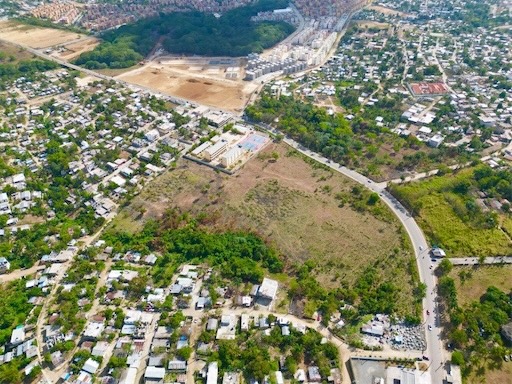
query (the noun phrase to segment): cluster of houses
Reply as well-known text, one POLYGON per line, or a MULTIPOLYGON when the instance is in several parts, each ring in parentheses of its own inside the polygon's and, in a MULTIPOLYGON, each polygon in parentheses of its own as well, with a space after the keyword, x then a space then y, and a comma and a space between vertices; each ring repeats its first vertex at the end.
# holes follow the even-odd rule
MULTIPOLYGON (((176 160, 180 153, 186 152, 195 143, 215 130, 220 131, 235 118, 230 114, 205 107, 186 104, 178 106, 172 110, 165 107, 172 98, 157 97, 146 92, 130 90, 121 86, 95 82, 91 83, 83 82, 69 88, 68 79, 73 75, 63 70, 46 71, 30 79, 23 77, 6 84, 5 101, 6 115, 0 118, 0 123, 12 126, 11 130, 0 134, 0 150, 8 146, 7 163, 16 173, 0 181, 0 215, 7 215, 7 221, 0 226, 0 242, 7 232, 15 233, 19 230, 28 230, 35 220, 25 223, 23 219, 28 215, 37 216, 36 223, 59 217, 52 194, 47 190, 40 190, 27 187, 38 181, 39 173, 49 168, 48 157, 48 144, 53 137, 61 143, 61 148, 78 148, 61 171, 62 176, 69 175, 74 184, 81 187, 67 189, 64 203, 66 209, 92 208, 96 217, 112 218, 116 213, 119 202, 130 192, 139 190, 148 180, 160 174, 176 160), (49 96, 53 96, 51 106, 46 104, 49 96), (175 119, 180 118, 181 125, 178 129, 175 119), (18 122, 12 127, 13 118, 18 122)), ((262 145, 261 141, 250 140, 242 144, 246 149, 234 144, 236 152, 227 148, 221 157, 226 157, 228 165, 247 157, 262 145)))
MULTIPOLYGON (((23 190, 23 191, 13 193, 9 196, 6 192, 0 193, 0 214, 11 215, 13 211, 17 211, 22 213, 26 212, 29 208, 33 206, 37 200, 42 198, 42 192, 40 191, 23 190), (12 206, 10 203, 11 200, 12 206)), ((19 188, 23 184, 18 181, 26 179, 23 174, 19 174, 12 176, 12 182, 13 183, 9 184, 15 188, 19 188)))
MULTIPOLYGON (((25 77, 21 77, 15 80, 14 85, 30 100, 39 97, 45 97, 57 95, 63 93, 64 91, 61 81, 66 79, 69 75, 68 70, 58 70, 54 71, 48 72, 45 78, 38 81, 34 81, 25 77)), ((16 115, 18 109, 26 110, 25 106, 20 106, 15 111, 16 115)), ((17 100, 24 100, 22 98, 17 100)), ((21 105, 25 104, 23 101, 21 105)))
MULTIPOLYGON (((369 9, 358 13, 358 19, 383 22, 371 28, 361 28, 342 42, 337 53, 315 73, 284 81, 276 81, 270 90, 277 96, 291 94, 290 84, 294 84, 295 92, 322 104, 322 100, 331 95, 332 86, 340 81, 348 84, 342 87, 358 93, 358 103, 367 106, 375 105, 383 95, 378 94, 374 96, 363 90, 365 83, 380 86, 385 84, 384 92, 390 95, 397 94, 403 97, 401 121, 397 124, 386 120, 377 121, 377 125, 388 127, 397 134, 403 136, 413 135, 431 147, 450 146, 463 147, 470 152, 475 150, 471 144, 473 137, 481 138, 484 146, 497 150, 504 148, 504 158, 512 158, 509 146, 512 140, 512 99, 509 94, 512 71, 501 64, 511 61, 509 36, 504 32, 496 29, 488 30, 484 27, 472 32, 464 31, 458 34, 452 34, 440 44, 441 36, 430 32, 455 30, 461 26, 449 16, 454 12, 467 12, 460 1, 448 11, 442 1, 438 0, 423 9, 404 15, 391 12, 384 14, 369 9), (430 18, 414 24, 409 22, 424 14, 429 14, 430 18), (399 34, 403 40, 391 39, 399 34), (415 74, 424 72, 422 80, 415 74), (431 74, 433 68, 438 68, 437 74, 431 74), (443 72, 450 74, 445 77, 441 76, 443 72), (466 41, 473 41, 468 47, 466 41), (478 66, 470 62, 477 61, 478 66)), ((391 9, 401 9, 401 2, 388 1, 385 5, 391 9)))
POLYGON ((25 376, 28 375, 37 364, 38 363, 34 359, 37 355, 36 341, 34 335, 34 326, 20 325, 13 329, 9 342, 0 348, 0 366, 8 363, 15 358, 19 358, 26 359, 30 361, 25 367, 23 371, 25 376))

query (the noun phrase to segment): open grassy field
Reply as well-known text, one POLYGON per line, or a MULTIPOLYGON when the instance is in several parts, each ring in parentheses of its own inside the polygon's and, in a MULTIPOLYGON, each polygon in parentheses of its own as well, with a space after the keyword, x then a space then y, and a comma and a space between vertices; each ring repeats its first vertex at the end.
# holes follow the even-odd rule
POLYGON ((466 210, 467 202, 472 198, 468 195, 463 195, 453 192, 454 186, 470 178, 472 173, 472 169, 465 169, 455 174, 451 174, 440 177, 433 177, 418 182, 414 182, 392 187, 394 195, 415 213, 417 221, 429 239, 432 245, 436 245, 445 249, 450 257, 485 256, 496 256, 507 255, 512 252, 512 243, 508 234, 509 227, 512 231, 512 224, 510 220, 501 215, 499 219, 500 225, 493 227, 483 227, 475 224, 474 217, 466 210))
POLYGON ((432 244, 440 246, 447 250, 450 257, 478 256, 490 256, 511 254, 512 248, 510 240, 506 233, 499 228, 482 229, 473 227, 459 218, 453 210, 453 206, 448 202, 442 194, 434 194, 426 196, 421 200, 423 204, 418 222, 429 238, 432 244))
POLYGON ((487 369, 483 375, 478 376, 475 374, 470 376, 466 381, 467 384, 492 384, 496 383, 503 384, 512 384, 512 362, 503 362, 502 367, 498 370, 489 370, 487 369))
POLYGON ((368 266, 375 266, 380 272, 382 280, 391 279, 400 289, 400 305, 404 312, 412 312, 412 287, 411 266, 415 272, 415 261, 409 248, 409 243, 398 222, 381 202, 371 208, 373 213, 363 209, 357 210, 352 205, 364 206, 367 198, 363 189, 360 196, 364 203, 355 201, 352 188, 357 185, 343 176, 307 163, 299 155, 290 153, 288 147, 283 144, 270 144, 258 157, 251 159, 235 176, 228 176, 185 160, 180 160, 176 169, 166 173, 150 183, 112 223, 113 229, 135 231, 141 227, 143 221, 160 216, 167 208, 176 207, 194 214, 206 213, 208 225, 219 230, 232 229, 253 230, 283 253, 288 267, 310 260, 316 261, 315 276, 322 285, 329 288, 338 287, 343 282, 352 285, 368 266), (277 155, 278 159, 274 162, 272 158, 277 155))
POLYGON ((6 43, 0 42, 0 52, 6 56, 3 60, 0 60, 0 62, 4 62, 8 61, 8 62, 13 64, 21 60, 29 59, 34 57, 32 54, 22 49, 6 43))
POLYGON ((480 298, 490 286, 494 286, 507 293, 512 291, 512 265, 494 266, 478 266, 457 266, 450 272, 450 276, 455 280, 459 305, 464 306, 473 301, 478 301, 480 298))

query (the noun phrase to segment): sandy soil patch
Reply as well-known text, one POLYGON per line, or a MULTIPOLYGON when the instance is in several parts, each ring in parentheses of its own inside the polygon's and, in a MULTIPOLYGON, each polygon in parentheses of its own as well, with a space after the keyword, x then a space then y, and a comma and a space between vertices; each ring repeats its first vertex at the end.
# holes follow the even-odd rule
POLYGON ((219 108, 236 112, 241 112, 253 91, 258 87, 255 83, 245 82, 239 78, 235 80, 225 79, 225 69, 193 66, 185 64, 181 65, 151 62, 140 68, 121 74, 117 78, 167 94, 219 108))
POLYGON ((81 40, 90 40, 91 37, 81 34, 62 30, 29 26, 12 22, 0 22, 0 38, 15 43, 27 45, 33 48, 46 48, 81 40))
POLYGON ((76 81, 78 86, 83 87, 88 86, 89 84, 99 80, 99 78, 87 75, 86 76, 80 77, 76 77, 76 81))
POLYGON ((82 39, 77 42, 72 43, 64 46, 65 50, 63 52, 59 52, 54 55, 60 58, 69 61, 76 58, 81 54, 92 50, 101 43, 97 38, 89 37, 91 38, 82 39))

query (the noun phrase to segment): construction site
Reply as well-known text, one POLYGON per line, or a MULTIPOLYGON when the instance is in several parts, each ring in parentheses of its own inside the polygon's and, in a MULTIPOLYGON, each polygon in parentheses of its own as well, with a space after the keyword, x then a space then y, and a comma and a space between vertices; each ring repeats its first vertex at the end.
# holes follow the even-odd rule
POLYGON ((189 57, 181 58, 162 56, 148 62, 137 68, 117 76, 116 78, 188 100, 195 101, 205 105, 219 108, 236 113, 241 113, 245 107, 252 93, 258 88, 258 84, 244 81, 245 73, 245 60, 237 58, 219 58, 189 57))

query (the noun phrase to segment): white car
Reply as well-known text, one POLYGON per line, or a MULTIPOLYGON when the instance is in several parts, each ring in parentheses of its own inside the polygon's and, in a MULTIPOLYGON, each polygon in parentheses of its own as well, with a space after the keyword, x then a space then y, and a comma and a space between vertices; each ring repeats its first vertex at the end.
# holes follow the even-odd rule
POLYGON ((432 329, 432 325, 428 325, 428 330, 431 331, 432 329))

